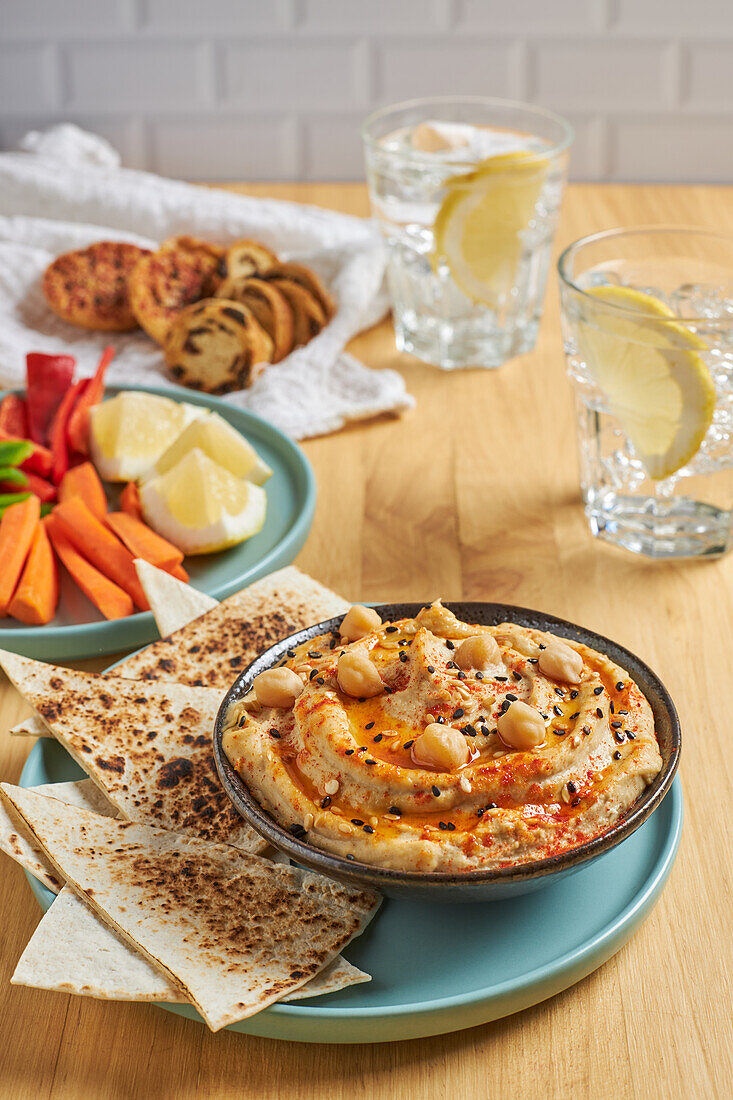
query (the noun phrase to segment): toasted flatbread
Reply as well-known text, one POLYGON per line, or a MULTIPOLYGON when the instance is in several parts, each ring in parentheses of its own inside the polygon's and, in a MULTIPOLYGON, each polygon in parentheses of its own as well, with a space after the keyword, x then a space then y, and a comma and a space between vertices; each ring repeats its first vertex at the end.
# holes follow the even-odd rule
MULTIPOLYGON (((185 1003, 187 999, 183 991, 134 947, 114 931, 69 886, 64 886, 38 925, 23 953, 11 978, 13 984, 109 1000, 144 1002, 185 1003)), ((369 976, 339 956, 298 989, 278 999, 284 1001, 319 996, 370 980, 369 976)))
POLYGON ((247 239, 241 239, 229 246, 226 252, 226 257, 223 265, 226 278, 244 278, 267 271, 277 260, 276 254, 271 250, 259 242, 247 239))
POLYGON ((324 313, 327 321, 333 317, 336 307, 333 299, 322 281, 312 269, 302 264, 290 261, 291 262, 277 262, 270 266, 259 278, 268 281, 284 278, 294 281, 316 298, 324 313))
POLYGON ((228 277, 217 290, 217 296, 238 302, 244 305, 250 310, 272 341, 271 361, 276 364, 292 351, 294 344, 294 315, 292 307, 283 293, 274 285, 261 278, 228 277))
POLYGON ((137 263, 129 278, 129 298, 132 311, 138 323, 156 342, 162 344, 172 322, 185 307, 214 294, 221 280, 220 267, 224 254, 222 248, 188 236, 178 236, 165 241, 157 251, 146 256, 137 263))
POLYGON ((325 967, 351 939, 362 931, 379 906, 378 896, 232 848, 144 825, 101 817, 27 790, 3 783, 2 792, 20 814, 58 872, 112 929, 137 948, 185 994, 213 1031, 252 1015, 287 993, 297 989, 325 967))
POLYGON ((35 715, 32 715, 10 728, 9 733, 15 736, 29 736, 27 737, 49 736, 49 732, 45 724, 41 718, 35 715))
POLYGON ((220 701, 220 691, 208 688, 194 688, 179 684, 131 681, 114 676, 73 671, 0 651, 0 663, 13 683, 48 726, 54 737, 60 742, 126 819, 144 822, 257 851, 266 847, 260 836, 241 819, 220 784, 213 759, 212 732, 220 701))
MULTIPOLYGON (((0 800, 0 849, 56 894, 62 885, 55 870, 34 838, 28 831, 24 823, 6 803, 0 800)), ((77 781, 40 785, 31 789, 84 809, 107 816, 116 816, 117 810, 89 778, 77 781)))
POLYGON ((139 558, 134 562, 139 579, 151 608, 159 632, 163 637, 182 628, 194 619, 218 605, 217 600, 139 558))
POLYGON ((222 298, 207 298, 184 309, 172 320, 164 341, 164 354, 169 371, 177 382, 190 388, 210 393, 222 394, 249 387, 271 359, 273 348, 272 341, 250 310, 240 303, 222 298))
POLYGON ((116 672, 121 676, 218 688, 223 693, 229 688, 236 677, 255 657, 277 641, 302 628, 346 612, 351 604, 292 565, 275 572, 230 597, 188 625, 127 659, 116 672))
POLYGON ((57 316, 70 323, 95 331, 130 331, 139 325, 130 304, 128 283, 132 272, 140 260, 150 255, 149 251, 128 243, 116 241, 99 241, 85 249, 69 252, 57 257, 46 269, 42 282, 43 293, 49 306, 57 316))

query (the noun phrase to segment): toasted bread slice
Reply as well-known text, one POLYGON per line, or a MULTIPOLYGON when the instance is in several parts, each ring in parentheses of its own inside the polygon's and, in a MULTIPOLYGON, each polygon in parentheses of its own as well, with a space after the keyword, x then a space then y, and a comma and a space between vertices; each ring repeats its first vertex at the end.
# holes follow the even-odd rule
POLYGON ((277 286, 258 278, 239 279, 230 277, 224 281, 217 292, 217 297, 227 298, 241 303, 248 307, 273 342, 272 362, 277 363, 293 350, 294 342, 294 315, 293 310, 286 297, 277 286))
POLYGON ((135 329, 138 323, 131 308, 128 293, 128 280, 137 263, 151 253, 132 244, 115 241, 99 241, 82 250, 72 251, 59 256, 49 265, 43 276, 42 287, 47 303, 56 315, 66 321, 94 331, 129 331, 135 329))
POLYGON ((237 302, 221 298, 211 298, 186 307, 171 323, 164 345, 165 359, 171 374, 176 381, 191 388, 211 393, 225 393, 248 387, 271 358, 274 344, 247 307, 237 302))
POLYGON ((317 298, 298 283, 288 278, 274 278, 269 285, 275 286, 286 297, 293 311, 294 323, 294 347, 302 346, 320 332, 327 322, 326 315, 317 298))
POLYGON ((226 252, 225 267, 226 278, 233 278, 242 279, 266 272, 278 259, 274 252, 259 242, 247 239, 242 239, 229 246, 226 252))
POLYGON ((221 280, 220 265, 225 255, 222 248, 189 236, 179 236, 165 241, 157 251, 144 258, 136 266, 129 280, 129 292, 132 309, 141 327, 157 342, 162 344, 173 319, 187 306, 214 294, 221 280))
POLYGON ((336 309, 335 303, 322 281, 313 270, 305 265, 294 262, 276 262, 260 276, 268 281, 282 278, 286 278, 295 282, 311 293, 319 303, 326 317, 327 321, 331 319, 336 309))

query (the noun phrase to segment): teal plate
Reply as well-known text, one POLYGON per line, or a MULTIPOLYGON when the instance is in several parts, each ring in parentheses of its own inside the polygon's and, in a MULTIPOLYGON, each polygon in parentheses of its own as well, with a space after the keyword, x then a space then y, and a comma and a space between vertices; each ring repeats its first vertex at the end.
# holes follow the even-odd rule
MULTIPOLYGON (((316 492, 314 475, 302 450, 278 429, 253 414, 236 408, 218 398, 167 387, 108 387, 107 394, 113 395, 123 389, 133 389, 188 402, 217 412, 250 441, 274 472, 266 484, 268 500, 267 517, 262 530, 246 542, 220 553, 188 558, 184 562, 195 587, 218 599, 222 599, 257 579, 292 562, 304 543, 311 527, 315 508, 316 492)), ((113 621, 106 621, 67 576, 62 578, 59 610, 55 619, 46 626, 26 626, 5 618, 0 629, 0 647, 45 661, 60 661, 86 658, 141 646, 159 638, 152 614, 148 612, 113 621)))
MULTIPOLYGON (((346 958, 372 975, 372 981, 325 997, 288 1005, 274 1005, 229 1030, 277 1039, 321 1043, 367 1043, 408 1039, 461 1030, 512 1014, 544 1000, 581 980, 618 951, 645 919, 662 891, 678 850, 684 809, 679 777, 660 806, 640 828, 620 845, 570 876, 539 891, 508 900, 470 905, 432 905, 387 899, 366 932, 345 950, 346 958)), ((33 747, 20 778, 23 787, 82 778, 84 774, 58 742, 43 738, 33 747)), ((28 875, 33 891, 45 911, 55 895, 28 875)), ((199 1015, 189 1006, 161 1005, 170 1011, 199 1021, 199 1015)), ((648 967, 658 966, 658 957, 647 958, 648 967)))

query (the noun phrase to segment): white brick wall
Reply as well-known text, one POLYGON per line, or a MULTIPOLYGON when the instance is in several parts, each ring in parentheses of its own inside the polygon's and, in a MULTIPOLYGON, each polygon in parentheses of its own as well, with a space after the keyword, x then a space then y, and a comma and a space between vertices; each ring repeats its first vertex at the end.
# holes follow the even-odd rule
POLYGON ((361 179, 364 173, 357 125, 371 108, 402 98, 442 92, 499 95, 537 102, 567 114, 577 131, 571 172, 578 179, 733 181, 733 0, 433 0, 0 0, 0 147, 12 147, 27 129, 69 119, 103 134, 119 148, 127 164, 191 179, 361 179))

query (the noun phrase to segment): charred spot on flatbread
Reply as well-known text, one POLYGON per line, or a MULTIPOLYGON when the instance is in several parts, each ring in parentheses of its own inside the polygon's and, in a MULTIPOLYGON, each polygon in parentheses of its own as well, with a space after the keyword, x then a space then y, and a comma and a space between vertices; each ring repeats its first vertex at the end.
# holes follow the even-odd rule
POLYGON ((130 304, 139 324, 155 341, 162 344, 173 321, 184 308, 214 294, 220 282, 219 265, 224 251, 217 246, 186 235, 169 239, 155 252, 147 256, 137 264, 130 277, 130 304))
POLYGON ((129 301, 129 279, 139 261, 150 255, 149 251, 124 242, 99 241, 85 249, 72 251, 59 256, 47 267, 42 280, 43 294, 49 306, 57 316, 70 323, 95 331, 129 331, 135 329, 138 323, 129 301))

